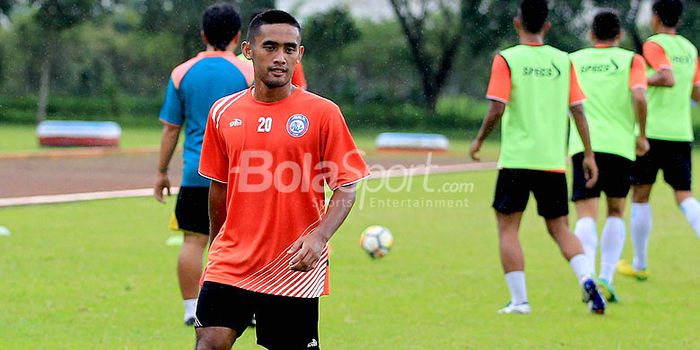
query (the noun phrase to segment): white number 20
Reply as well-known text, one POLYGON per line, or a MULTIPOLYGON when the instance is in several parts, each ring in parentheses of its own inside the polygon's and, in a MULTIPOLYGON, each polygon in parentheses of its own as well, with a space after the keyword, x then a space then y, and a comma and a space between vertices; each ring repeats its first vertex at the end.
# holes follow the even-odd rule
POLYGON ((258 119, 259 125, 257 129, 258 132, 263 132, 268 133, 271 131, 272 119, 271 117, 261 117, 258 119))

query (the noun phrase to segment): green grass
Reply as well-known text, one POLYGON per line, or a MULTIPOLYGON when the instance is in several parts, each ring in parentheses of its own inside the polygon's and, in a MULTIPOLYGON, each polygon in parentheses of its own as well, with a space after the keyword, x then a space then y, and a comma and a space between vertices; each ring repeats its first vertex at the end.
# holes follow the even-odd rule
MULTIPOLYGON (((12 152, 35 152, 49 149, 39 145, 34 126, 22 125, 0 125, 0 154, 12 152)), ((157 127, 123 127, 120 143, 120 148, 145 148, 149 147, 156 148, 160 145, 161 129, 157 127)), ((440 155, 436 155, 436 157, 461 155, 468 155, 469 144, 471 135, 462 131, 445 131, 451 142, 450 148, 450 152, 440 155)), ((372 155, 379 155, 374 150, 374 141, 376 137, 381 131, 375 130, 358 130, 353 132, 354 137, 358 147, 366 151, 372 155)), ((493 156, 493 147, 489 146, 485 154, 493 156)), ((185 139, 183 134, 180 138, 180 144, 185 139)))
MULTIPOLYGON (((324 349, 628 349, 681 349, 700 348, 697 335, 700 281, 700 242, 675 206, 668 188, 660 185, 654 192, 654 228, 649 255, 652 277, 644 284, 617 275, 616 286, 623 303, 610 306, 608 316, 591 316, 581 301, 575 277, 546 233, 532 202, 526 213, 521 232, 527 263, 529 298, 535 312, 529 316, 496 315, 495 311, 509 299, 498 260, 496 226, 490 206, 495 180, 495 171, 430 176, 428 183, 433 189, 441 189, 444 183, 473 183, 473 191, 462 193, 428 192, 422 189, 423 177, 413 178, 412 188, 395 193, 369 191, 380 186, 377 179, 361 185, 356 208, 333 240, 331 267, 332 293, 321 302, 321 344, 324 349), (397 240, 393 251, 385 258, 371 261, 358 246, 359 233, 371 223, 389 227, 397 240), (468 208, 427 207, 428 200, 458 200, 467 199, 468 208), (397 207, 379 207, 388 200, 396 200, 397 207), (407 200, 422 200, 424 204, 400 202, 407 200)), ((0 338, 0 349, 192 349, 193 331, 181 326, 181 303, 175 277, 176 248, 164 244, 170 233, 166 228, 174 200, 164 206, 147 197, 56 205, 0 209, 0 223, 13 231, 10 237, 0 237, 0 338)), ((247 331, 237 344, 237 349, 255 349, 253 331, 247 331)), ((402 180, 394 178, 389 185, 398 187, 402 180)), ((632 254, 627 246, 624 256, 632 254)))

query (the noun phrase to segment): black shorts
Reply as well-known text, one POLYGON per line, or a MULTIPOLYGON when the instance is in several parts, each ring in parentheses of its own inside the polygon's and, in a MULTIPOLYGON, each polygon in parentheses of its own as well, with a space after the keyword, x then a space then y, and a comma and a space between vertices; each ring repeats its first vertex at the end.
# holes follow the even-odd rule
POLYGON ((531 191, 533 193, 537 202, 538 214, 546 219, 552 219, 568 215, 568 197, 565 173, 520 169, 500 169, 498 176, 493 207, 499 213, 508 214, 525 211, 531 191))
POLYGON ((601 153, 595 152, 595 159, 599 172, 598 180, 593 188, 587 188, 583 165, 584 153, 578 153, 572 156, 573 170, 572 202, 592 198, 599 198, 603 191, 608 198, 625 198, 629 193, 631 182, 630 178, 632 170, 633 162, 626 158, 618 155, 607 153, 601 153))
POLYGON ((181 187, 178 194, 175 210, 175 214, 178 226, 180 230, 209 235, 208 195, 209 187, 181 187))
POLYGON ((240 336, 247 327, 254 314, 256 319, 256 332, 258 344, 269 349, 288 349, 293 350, 320 349, 318 336, 319 298, 299 298, 278 296, 253 292, 228 285, 206 281, 202 286, 197 303, 195 328, 210 327, 225 327, 233 329, 240 336))
POLYGON ((644 156, 637 158, 634 164, 632 174, 632 184, 637 185, 646 185, 655 183, 659 168, 663 171, 665 181, 676 191, 690 191, 691 187, 691 155, 692 143, 688 142, 670 141, 649 139, 650 149, 648 153, 644 156))

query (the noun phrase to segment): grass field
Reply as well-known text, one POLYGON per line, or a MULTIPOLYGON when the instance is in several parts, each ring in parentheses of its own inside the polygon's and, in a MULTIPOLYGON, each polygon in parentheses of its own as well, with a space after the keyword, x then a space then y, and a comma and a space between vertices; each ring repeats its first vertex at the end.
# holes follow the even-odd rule
MULTIPOLYGON (((38 143, 35 127, 26 125, 0 125, 0 153, 25 152, 36 152, 48 150, 52 148, 41 147, 38 143)), ((161 140, 161 129, 157 127, 123 127, 120 143, 120 148, 158 148, 161 140)), ((466 131, 453 130, 445 132, 450 140, 450 152, 439 156, 467 155, 470 141, 466 131)), ((358 130, 352 132, 358 146, 373 156, 384 157, 386 156, 373 151, 375 138, 381 132, 376 130, 358 130)), ((497 148, 493 142, 488 142, 484 149, 486 158, 495 158, 497 148)), ((180 145, 183 141, 185 136, 181 135, 180 145)), ((391 153, 388 157, 394 157, 391 153)), ((491 139, 496 140, 497 136, 491 139)))
MULTIPOLYGON (((697 326, 700 322, 700 253, 700 242, 672 201, 670 190, 660 186, 654 192, 654 229, 650 250, 652 278, 643 284, 617 275, 616 284, 623 303, 610 306, 607 316, 592 316, 580 301, 580 293, 570 268, 562 259, 530 205, 521 228, 527 262, 529 294, 534 313, 528 316, 498 315, 494 312, 507 302, 508 296, 498 261, 495 221, 489 207, 495 180, 493 171, 430 176, 428 183, 436 192, 422 190, 422 177, 414 178, 411 190, 368 192, 380 185, 376 179, 362 185, 357 206, 333 240, 331 264, 332 293, 321 302, 321 346, 328 349, 700 349, 697 326), (382 260, 370 260, 358 246, 358 234, 369 224, 383 224, 393 231, 396 241, 395 249, 382 260), (444 207, 466 198, 469 207, 444 207), (455 192, 438 191, 448 187, 468 190, 455 192)), ((172 209, 173 199, 164 207, 148 197, 44 206, 0 209, 0 224, 12 229, 12 235, 0 239, 0 349, 192 349, 193 331, 181 325, 181 304, 175 278, 176 247, 164 245, 171 233, 165 227, 172 209)), ((253 332, 247 331, 237 344, 237 349, 255 349, 253 332)), ((398 188, 403 180, 393 179, 389 185, 398 188)), ((627 247, 624 256, 632 254, 627 247)))

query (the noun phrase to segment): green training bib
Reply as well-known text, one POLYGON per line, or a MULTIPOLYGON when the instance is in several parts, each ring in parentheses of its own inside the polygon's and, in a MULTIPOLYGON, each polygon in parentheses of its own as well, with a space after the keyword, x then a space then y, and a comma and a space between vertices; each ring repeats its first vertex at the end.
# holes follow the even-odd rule
MULTIPOLYGON (((613 154, 621 156, 631 160, 635 160, 635 120, 631 93, 629 85, 631 66, 634 56, 634 52, 614 47, 607 48, 588 48, 577 51, 570 55, 571 62, 576 70, 578 81, 586 96, 584 107, 593 151, 613 154)), ((584 152, 584 147, 575 124, 571 122, 569 141, 569 155, 584 152)))
POLYGON ((512 85, 510 99, 507 104, 501 124, 501 146, 498 164, 499 168, 543 170, 566 170, 566 150, 569 100, 570 62, 567 53, 547 45, 541 46, 518 45, 500 52, 510 67, 512 85))
MULTIPOLYGON (((671 64, 675 82, 674 87, 649 87, 648 96, 647 137, 655 139, 674 141, 693 141, 694 137, 691 116, 691 104, 690 100, 693 87, 693 82, 697 64, 698 53, 694 45, 683 36, 667 34, 657 34, 647 40, 659 44, 664 50, 671 64)), ((653 70, 649 69, 649 75, 656 74, 653 70)))

